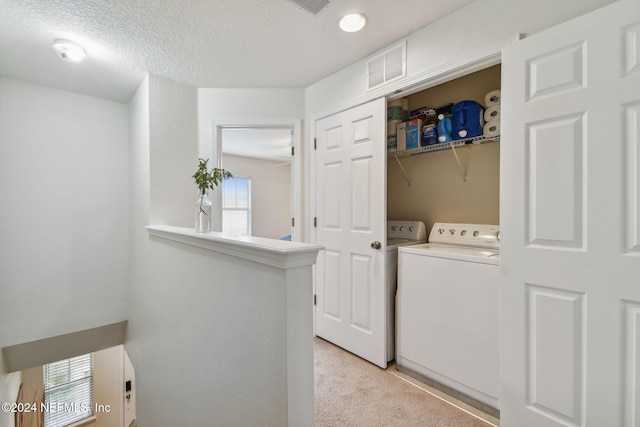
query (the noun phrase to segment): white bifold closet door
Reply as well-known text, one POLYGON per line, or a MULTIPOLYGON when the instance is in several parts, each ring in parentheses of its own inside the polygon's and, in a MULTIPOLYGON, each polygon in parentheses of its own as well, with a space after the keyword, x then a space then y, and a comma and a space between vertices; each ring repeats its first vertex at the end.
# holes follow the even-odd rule
POLYGON ((343 112, 315 121, 317 147, 315 155, 316 177, 316 215, 317 219, 316 242, 326 248, 319 254, 316 269, 316 288, 317 304, 315 310, 316 334, 382 367, 387 367, 385 321, 386 317, 385 266, 386 243, 385 239, 386 211, 386 99, 379 99, 343 112))
POLYGON ((511 45, 503 51, 501 176, 501 427, 551 426, 640 426, 640 0, 622 0, 511 45))

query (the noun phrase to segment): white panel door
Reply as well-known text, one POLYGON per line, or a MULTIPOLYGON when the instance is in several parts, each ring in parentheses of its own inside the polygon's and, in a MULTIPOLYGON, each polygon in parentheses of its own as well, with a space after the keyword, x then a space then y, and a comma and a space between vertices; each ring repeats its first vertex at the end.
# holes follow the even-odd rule
POLYGON ((385 162, 386 150, 386 100, 379 99, 338 114, 316 121, 316 190, 317 242, 326 248, 320 252, 316 268, 316 301, 315 314, 317 335, 342 347, 381 367, 387 367, 385 326, 386 312, 385 274, 386 174, 385 162), (380 242, 379 248, 371 247, 375 242, 380 242))
POLYGON ((640 1, 623 0, 518 42, 504 50, 502 68, 501 235, 501 427, 552 426, 640 426, 640 1))

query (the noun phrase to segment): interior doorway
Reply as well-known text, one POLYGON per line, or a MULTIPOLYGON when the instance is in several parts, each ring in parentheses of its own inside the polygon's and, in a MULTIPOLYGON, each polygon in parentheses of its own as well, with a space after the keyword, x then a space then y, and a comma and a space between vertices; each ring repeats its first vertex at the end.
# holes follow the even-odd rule
POLYGON ((221 166, 234 174, 233 178, 226 180, 222 183, 221 218, 221 228, 223 232, 286 240, 291 240, 292 234, 291 218, 293 218, 292 179, 292 170, 293 157, 292 152, 294 127, 226 127, 221 130, 221 166))
POLYGON ((240 209, 244 212, 226 212, 227 217, 250 216, 249 236, 302 241, 302 214, 303 204, 302 185, 301 132, 302 120, 296 119, 274 120, 241 120, 213 122, 212 127, 213 142, 211 156, 217 165, 230 171, 235 176, 246 180, 242 183, 245 192, 250 191, 252 195, 247 205, 242 203, 234 208, 223 204, 223 188, 213 194, 214 211, 212 228, 217 231, 223 231, 224 209, 240 209))

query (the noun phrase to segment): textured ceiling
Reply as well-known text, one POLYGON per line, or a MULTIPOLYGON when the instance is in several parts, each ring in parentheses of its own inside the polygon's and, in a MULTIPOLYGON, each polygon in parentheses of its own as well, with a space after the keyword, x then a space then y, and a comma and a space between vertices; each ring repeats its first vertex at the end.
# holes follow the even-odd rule
POLYGON ((315 15, 285 0, 0 0, 0 75, 125 102, 130 99, 147 72, 196 87, 285 87, 289 88, 306 87, 472 1, 465 0, 330 0, 329 5, 315 15), (59 59, 51 47, 55 38, 71 39, 84 46, 89 55, 82 64, 67 63, 59 59), (348 11, 361 11, 368 16, 368 26, 359 33, 343 33, 336 27, 339 16, 348 11))

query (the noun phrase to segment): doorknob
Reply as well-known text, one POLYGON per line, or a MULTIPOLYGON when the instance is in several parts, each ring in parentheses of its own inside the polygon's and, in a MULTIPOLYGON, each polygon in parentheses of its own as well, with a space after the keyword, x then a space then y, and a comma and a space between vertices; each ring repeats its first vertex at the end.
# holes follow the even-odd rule
POLYGON ((371 243, 371 248, 374 249, 380 249, 382 245, 381 244, 379 241, 375 241, 371 243))

